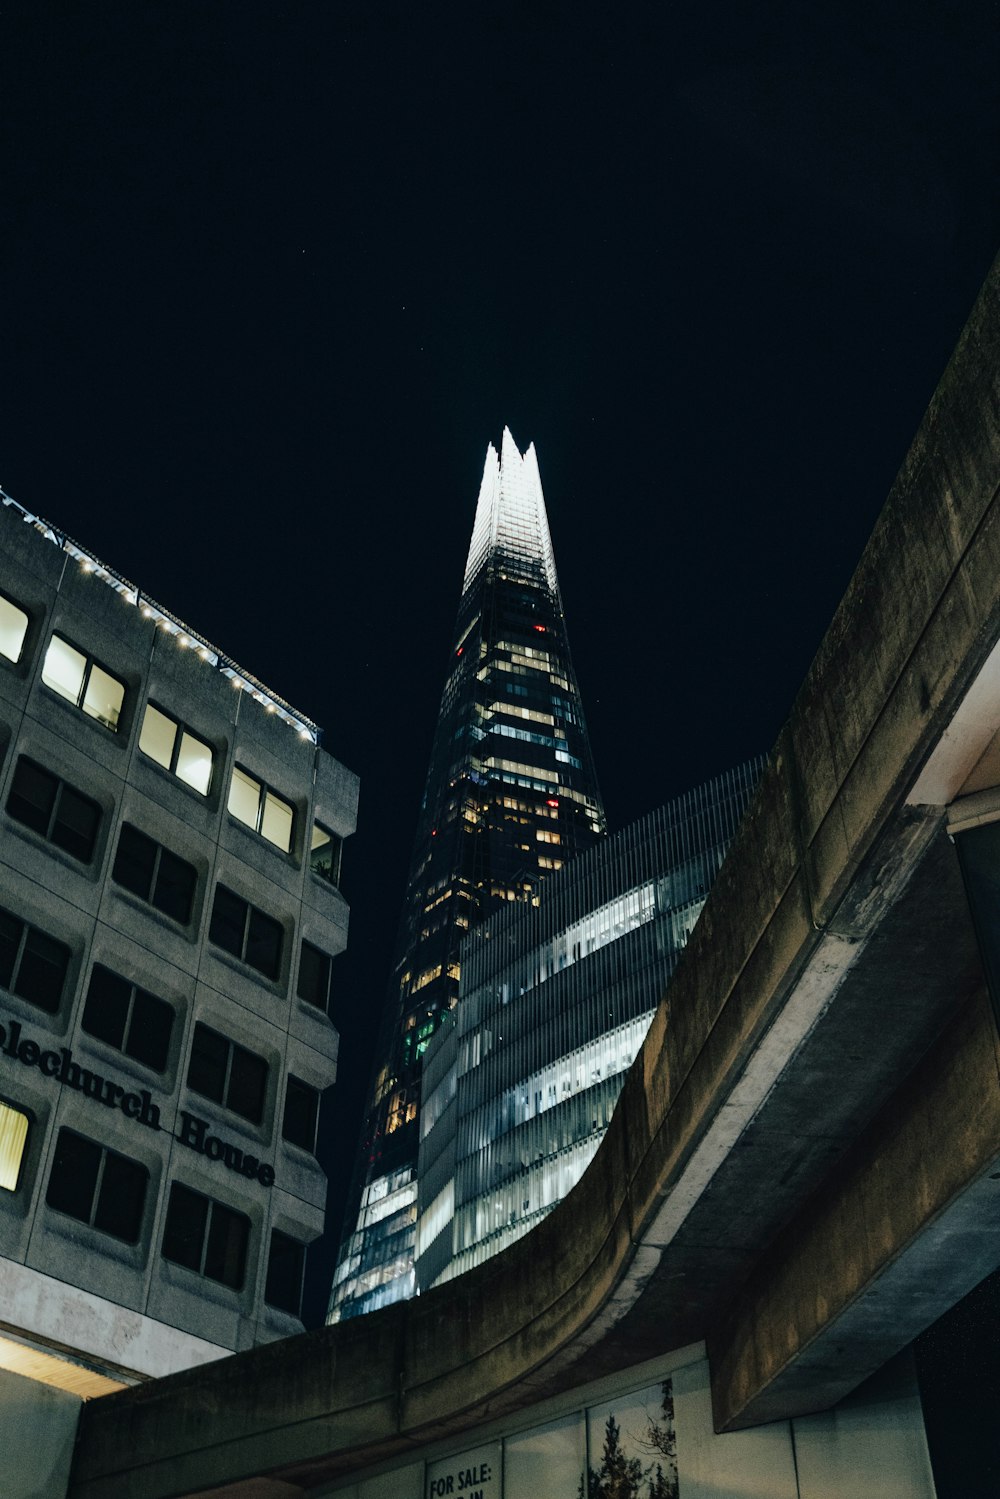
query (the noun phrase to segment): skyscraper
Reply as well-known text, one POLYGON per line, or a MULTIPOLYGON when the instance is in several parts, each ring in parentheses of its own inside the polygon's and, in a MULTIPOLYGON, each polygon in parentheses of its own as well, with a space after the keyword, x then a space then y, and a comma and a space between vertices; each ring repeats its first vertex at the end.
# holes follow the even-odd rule
POLYGON ((528 1232, 565 1197, 587 1168, 603 1138, 625 1080, 763 771, 762 757, 725 772, 602 841, 546 883, 537 905, 512 905, 482 921, 461 948, 461 1000, 426 1054, 421 1105, 416 1266, 418 1288, 427 1289, 495 1255, 528 1232))
POLYGON ((367 1113, 349 1212, 357 1211, 355 1227, 344 1239, 333 1287, 329 1320, 340 1321, 413 1294, 419 1099, 423 1051, 459 993, 459 945, 472 925, 507 902, 537 902, 537 883, 604 835, 605 820, 569 647, 534 446, 522 456, 505 428, 500 454, 488 447, 451 654, 420 812, 379 1047, 379 1062, 367 1113))

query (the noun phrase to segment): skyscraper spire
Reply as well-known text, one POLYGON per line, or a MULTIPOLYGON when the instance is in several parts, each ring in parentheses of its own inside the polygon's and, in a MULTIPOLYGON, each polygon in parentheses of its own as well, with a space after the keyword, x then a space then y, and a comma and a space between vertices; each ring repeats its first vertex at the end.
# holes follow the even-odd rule
POLYGON ((421 1058, 432 1035, 459 995, 459 944, 482 915, 508 901, 535 901, 538 881, 605 834, 605 820, 568 644, 543 494, 533 445, 522 455, 505 427, 500 454, 488 447, 450 658, 418 824, 379 1049, 379 1060, 355 1174, 356 1226, 344 1239, 331 1299, 331 1321, 353 1316, 412 1294, 421 1058))

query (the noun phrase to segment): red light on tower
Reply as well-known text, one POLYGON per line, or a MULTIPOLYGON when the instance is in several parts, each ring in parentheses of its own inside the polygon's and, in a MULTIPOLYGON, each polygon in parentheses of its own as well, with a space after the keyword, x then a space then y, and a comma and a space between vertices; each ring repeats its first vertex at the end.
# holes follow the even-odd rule
POLYGON ((546 798, 546 805, 553 808, 558 808, 559 804, 558 799, 552 798, 546 798))
POLYGON ((546 626, 537 623, 532 626, 534 630, 542 633, 546 633, 546 626))

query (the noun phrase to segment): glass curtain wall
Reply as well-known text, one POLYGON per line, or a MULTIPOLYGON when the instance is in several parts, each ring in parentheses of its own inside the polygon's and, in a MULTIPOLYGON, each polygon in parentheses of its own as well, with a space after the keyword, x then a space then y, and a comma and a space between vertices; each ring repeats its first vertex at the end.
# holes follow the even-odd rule
POLYGON ((400 925, 373 1086, 355 1176, 353 1201, 332 1291, 330 1322, 357 1315, 412 1294, 419 1112, 424 1051, 458 999, 460 975, 459 944, 491 910, 537 903, 540 883, 605 835, 605 820, 569 645, 534 447, 522 456, 506 429, 500 453, 488 450, 400 925))

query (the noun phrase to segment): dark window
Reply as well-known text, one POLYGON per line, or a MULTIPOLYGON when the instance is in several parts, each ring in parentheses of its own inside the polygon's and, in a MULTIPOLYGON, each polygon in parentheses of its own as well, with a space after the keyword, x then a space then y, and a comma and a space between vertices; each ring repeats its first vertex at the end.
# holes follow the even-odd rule
POLYGON ((92 861, 101 814, 99 805, 50 773, 31 759, 23 756, 18 759, 8 799, 7 810, 10 815, 58 847, 85 863, 92 861))
POLYGON ((179 1184, 173 1183, 171 1189, 162 1247, 163 1257, 197 1273, 238 1290, 243 1287, 249 1234, 249 1218, 179 1184))
POLYGON ((195 1027, 187 1078, 188 1087, 254 1123, 260 1123, 263 1114, 267 1083, 268 1067, 264 1059, 204 1024, 198 1023, 195 1027))
POLYGON ((264 1299, 267 1304, 289 1313, 300 1318, 306 1246, 277 1229, 272 1229, 264 1299))
POLYGON ((197 876, 195 868, 126 822, 122 827, 112 873, 115 881, 177 922, 185 925, 190 921, 197 876))
POLYGON ((315 1149, 320 1096, 317 1090, 296 1077, 289 1075, 287 1079, 285 1107, 282 1128, 282 1135, 284 1139, 312 1153, 315 1149))
POLYGON ((211 941, 245 962, 270 979, 277 979, 280 971, 282 940, 282 929, 280 923, 243 900, 220 883, 216 888, 209 934, 211 941))
POLYGON ((5 910, 0 909, 0 985, 19 997, 51 1014, 57 1011, 61 1000, 70 958, 70 950, 62 943, 21 921, 5 910))
POLYGON ((310 855, 310 866, 313 873, 334 886, 339 886, 342 846, 342 839, 318 823, 314 823, 311 840, 310 855))
POLYGON ((332 961, 331 957, 304 940, 301 947, 297 986, 297 994, 301 999, 329 1013, 331 994, 331 977, 332 961))
POLYGON ((149 1173, 143 1166, 63 1127, 59 1132, 45 1200, 53 1208, 125 1242, 136 1243, 139 1238, 149 1173))
POLYGON ((167 1062, 174 1012, 169 1004, 104 967, 95 963, 92 973, 82 1020, 82 1029, 109 1045, 158 1072, 163 1072, 167 1062))

